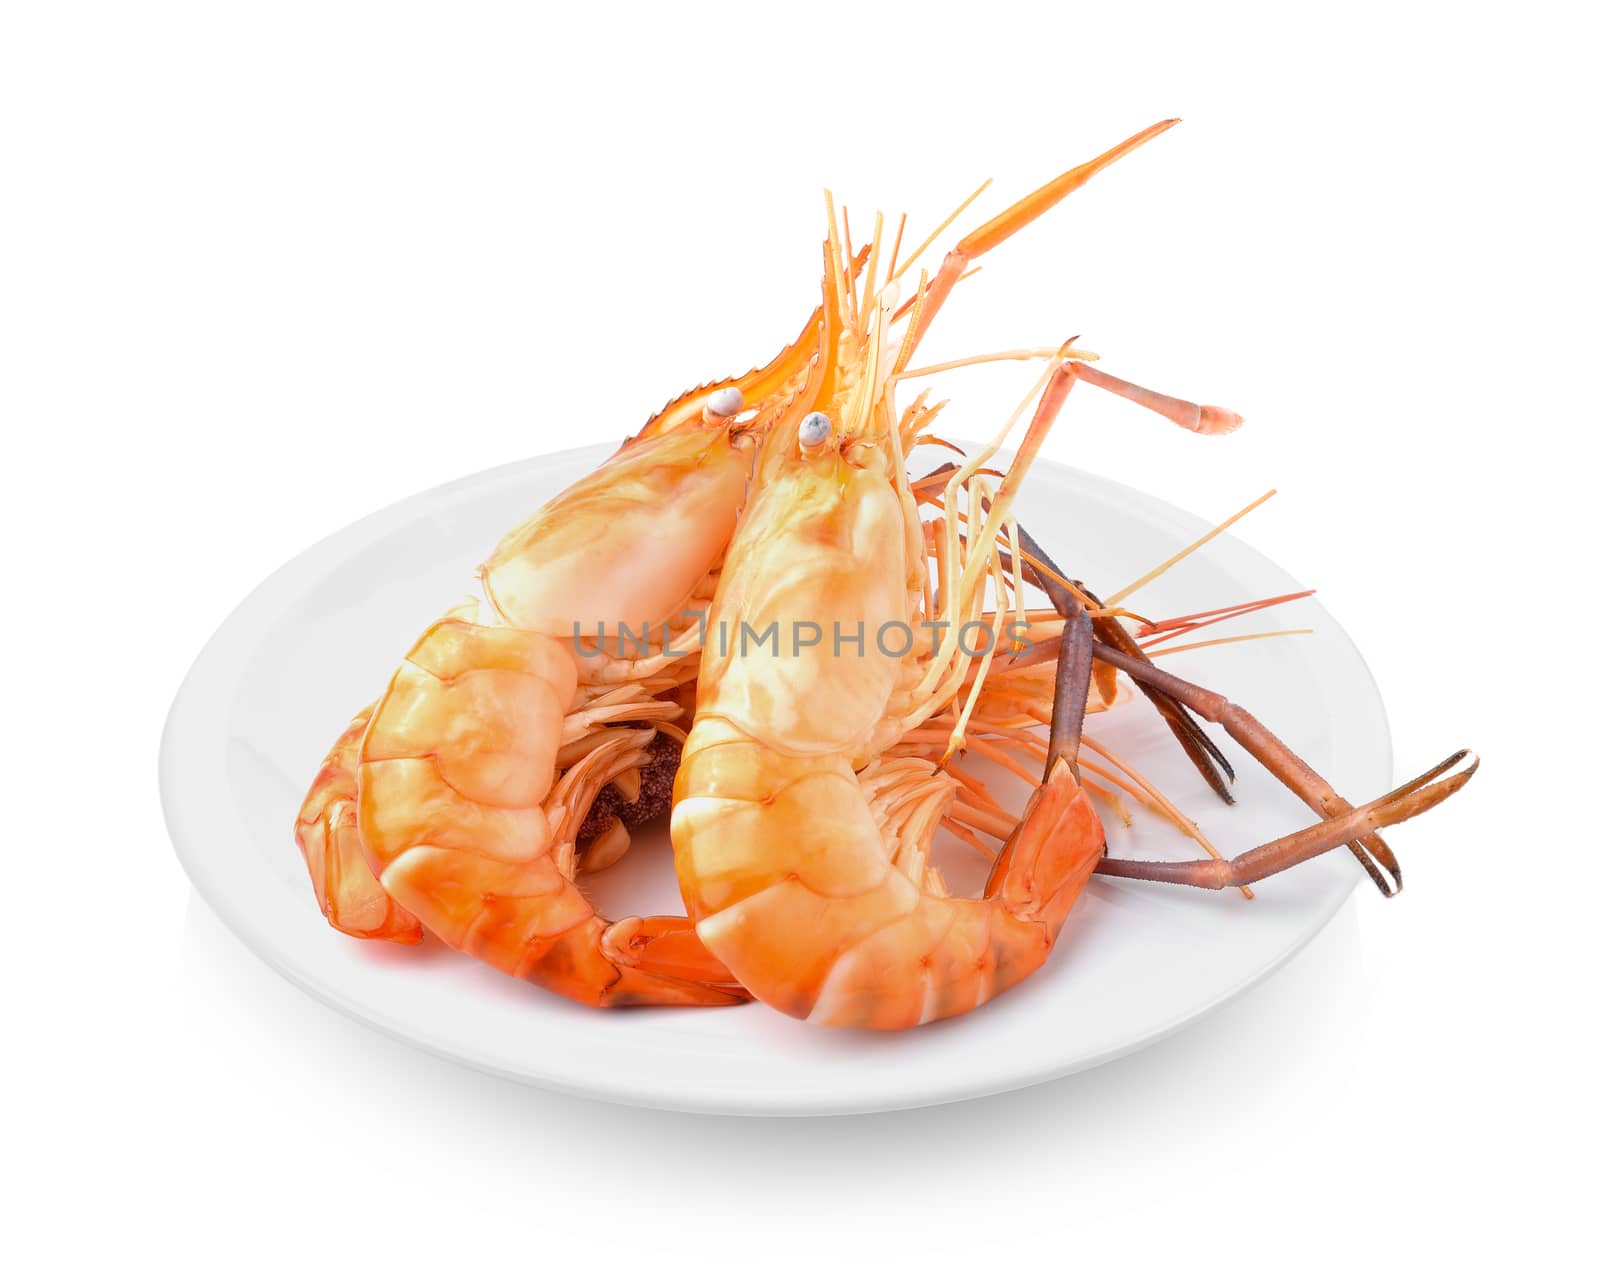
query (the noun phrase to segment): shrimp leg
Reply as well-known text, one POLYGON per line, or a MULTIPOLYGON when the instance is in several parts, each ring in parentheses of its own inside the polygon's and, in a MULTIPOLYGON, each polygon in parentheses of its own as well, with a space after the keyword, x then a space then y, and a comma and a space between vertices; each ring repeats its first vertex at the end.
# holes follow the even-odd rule
POLYGON ((964 237, 947 254, 928 286, 912 328, 907 335, 897 360, 899 367, 905 367, 927 328, 972 262, 1033 222, 1110 165, 1179 122, 1175 117, 1152 125, 1091 160, 1062 173, 964 237))
POLYGON ((1465 786, 1477 769, 1477 758, 1465 769, 1440 779, 1470 753, 1462 749, 1422 775, 1362 807, 1345 810, 1316 825, 1278 839, 1230 859, 1171 861, 1146 861, 1112 858, 1102 859, 1095 869, 1098 874, 1216 889, 1249 885, 1341 846, 1354 837, 1407 820, 1432 808, 1465 786))
MULTIPOLYGON (((1151 665, 1149 661, 1103 644, 1096 647, 1096 657, 1128 673, 1138 684, 1151 686, 1188 707, 1205 720, 1217 723, 1283 784, 1329 822, 1351 814, 1353 808, 1329 783, 1248 711, 1219 694, 1151 665)), ((1372 867, 1367 868, 1385 897, 1393 897, 1403 887, 1398 861, 1375 831, 1384 824, 1377 823, 1345 839, 1349 844, 1370 844, 1392 877, 1392 883, 1372 867)))
POLYGON ((1040 561, 1049 570, 1049 574, 1030 569, 1066 624, 1061 637, 1051 718, 1050 737, 1045 770, 1053 770, 1058 758, 1065 758, 1076 780, 1080 774, 1077 761, 1091 684, 1093 665, 1094 628, 1090 616, 1079 599, 1060 581, 1060 575, 1031 536, 1019 523, 1017 527, 1020 546, 1025 553, 1040 561))

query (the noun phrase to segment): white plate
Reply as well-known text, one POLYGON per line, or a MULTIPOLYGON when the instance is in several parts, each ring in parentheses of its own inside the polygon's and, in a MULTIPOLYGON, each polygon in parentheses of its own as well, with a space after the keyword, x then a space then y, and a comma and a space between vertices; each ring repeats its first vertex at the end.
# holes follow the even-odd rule
MULTIPOLYGON (((601 460, 611 448, 597 445, 494 469, 407 499, 346 528, 282 567, 247 598, 206 645, 177 696, 162 740, 161 788, 169 830, 192 883, 249 948, 304 989, 351 1016, 436 1054, 534 1085, 623 1103, 708 1112, 787 1115, 867 1112, 959 1100, 1034 1084, 1123 1055, 1190 1022, 1278 968, 1328 921, 1363 874, 1344 850, 1259 885, 1254 903, 1235 895, 1096 878, 1079 902, 1050 963, 1025 984, 970 1015, 897 1035, 837 1032, 796 1022, 758 1006, 704 1010, 587 1011, 434 944, 406 949, 360 942, 332 932, 319 915, 290 829, 311 774, 348 717, 377 694, 416 633, 464 592, 476 565, 506 529, 601 460)), ((1247 618, 1238 631, 1313 626, 1316 633, 1183 653, 1161 663, 1241 700, 1356 803, 1388 789, 1392 762, 1387 724, 1375 684, 1349 638, 1314 600, 1247 618)), ((1064 567, 1104 593, 1116 589, 1200 534, 1208 525, 1177 508, 1095 476, 1039 461, 1018 504, 1021 519, 1064 567)), ((1139 699, 1091 722, 1091 729, 1167 791, 1232 854, 1308 823, 1308 811, 1224 739, 1239 771, 1237 807, 1227 808, 1207 790, 1149 707, 1139 699)), ((1224 535, 1137 596, 1141 611, 1173 615, 1304 588, 1243 542, 1224 535)), ((664 832, 646 840, 592 888, 606 911, 680 911, 664 832)), ((1134 836, 1108 821, 1112 853, 1193 858, 1195 847, 1146 813, 1136 813, 1134 836)), ((951 877, 973 883, 980 872, 955 858, 951 877)))

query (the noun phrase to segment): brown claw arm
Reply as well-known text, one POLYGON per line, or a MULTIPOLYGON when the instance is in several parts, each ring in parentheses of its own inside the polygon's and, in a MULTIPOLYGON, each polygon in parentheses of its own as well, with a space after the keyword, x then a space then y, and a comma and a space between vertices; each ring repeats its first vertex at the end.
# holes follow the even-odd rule
POLYGON ((1065 623, 1058 653, 1048 750, 1044 770, 1048 772, 1054 769, 1058 757, 1066 760, 1076 781, 1079 777, 1078 758, 1093 668, 1094 625, 1079 599, 1059 580, 1060 572, 1019 522, 1017 526, 1021 546, 1026 556, 1038 560, 1049 573, 1028 566, 1030 577, 1047 595, 1065 623))
MULTIPOLYGON (((1208 721, 1221 724, 1228 734, 1280 781, 1328 821, 1350 814, 1352 807, 1323 778, 1250 713, 1218 693, 1199 687, 1153 665, 1147 660, 1103 644, 1096 647, 1096 656, 1124 671, 1137 682, 1157 688, 1208 721)), ((1392 898, 1403 886, 1399 864, 1388 844, 1377 833, 1380 823, 1372 823, 1342 843, 1347 844, 1383 894, 1392 898)))
MULTIPOLYGON (((1157 687, 1135 678, 1136 684, 1166 722, 1193 764, 1213 790, 1225 804, 1233 805, 1235 800, 1228 786, 1237 776, 1228 759, 1182 703, 1157 687)), ((1094 630, 1100 642, 1148 664, 1149 658, 1133 636, 1115 616, 1107 615, 1094 620, 1094 630)), ((1100 602, 1096 595, 1084 590, 1096 603, 1100 602)))
POLYGON ((1478 768, 1476 758, 1464 769, 1446 774, 1470 754, 1463 749, 1422 775, 1360 808, 1348 807, 1317 824, 1228 859, 1161 861, 1103 858, 1095 869, 1100 874, 1218 889, 1252 884, 1340 846, 1359 834, 1372 834, 1379 828, 1395 824, 1425 812, 1464 787, 1478 768))
MULTIPOLYGON (((1376 830, 1383 824, 1357 819, 1350 803, 1252 715, 1223 697, 1155 667, 1133 636, 1113 614, 1098 616, 1079 599, 1079 592, 1098 605, 1101 601, 1079 583, 1062 585, 1064 574, 1019 523, 1017 527, 1025 577, 1047 595, 1065 624, 1062 637, 1037 644, 1024 655, 1030 661, 1055 654, 1057 666, 1046 771, 1053 769, 1057 757, 1065 757, 1075 776, 1089 689, 1096 661, 1126 672, 1165 720, 1188 757, 1219 797, 1229 805, 1235 801, 1227 785, 1236 778, 1232 765, 1193 715, 1218 723, 1280 781, 1328 821, 1351 822, 1361 833, 1343 840, 1383 895, 1393 897, 1404 887, 1397 857, 1376 830)), ((947 463, 925 479, 955 468, 947 463)))
MULTIPOLYGON (((1079 655, 1084 635, 1078 632, 1087 622, 1090 650, 1094 651, 1102 642, 1149 663, 1135 639, 1114 616, 1097 617, 1085 609, 1076 595, 1058 579, 1065 575, 1019 523, 1018 527, 1028 579, 1045 592, 1067 625, 1061 646, 1063 660, 1079 655), (1036 560, 1043 568, 1034 568, 1027 560, 1036 560)), ((1141 691, 1150 699, 1207 783, 1227 805, 1234 800, 1227 786, 1236 776, 1227 758, 1182 705, 1160 689, 1135 680, 1141 691)), ((1069 761, 1076 776, 1076 755, 1086 707, 1088 683, 1094 669, 1092 664, 1082 667, 1073 664, 1071 672, 1082 676, 1082 694, 1067 701, 1077 707, 1065 717, 1065 731, 1072 736, 1069 761)), ((1050 770, 1056 752, 1057 727, 1053 711, 1050 770)), ((1064 675, 1058 671, 1056 705, 1060 709, 1064 675)), ((1101 601, 1079 583, 1074 584, 1097 605, 1101 601)), ((1069 675, 1065 679, 1075 687, 1078 679, 1069 675)))

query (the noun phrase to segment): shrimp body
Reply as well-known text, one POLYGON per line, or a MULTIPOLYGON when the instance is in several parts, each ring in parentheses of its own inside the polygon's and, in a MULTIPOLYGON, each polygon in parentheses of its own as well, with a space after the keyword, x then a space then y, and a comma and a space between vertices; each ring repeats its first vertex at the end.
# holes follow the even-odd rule
POLYGON ((1242 423, 1237 413, 1152 392, 1083 364, 1068 343, 1056 349, 1034 389, 1038 406, 1009 470, 994 483, 987 468, 1026 402, 982 452, 913 482, 904 461, 931 409, 896 410, 893 393, 926 329, 974 261, 1120 157, 1171 125, 1158 124, 1043 186, 962 239, 904 307, 891 284, 875 292, 876 227, 861 288, 849 276, 831 215, 824 265, 822 342, 812 414, 776 426, 760 459, 757 486, 727 552, 709 622, 720 636, 702 658, 694 723, 678 772, 671 832, 680 890, 703 943, 755 997, 792 1016, 824 1024, 896 1030, 967 1012, 1023 980, 1043 965, 1069 912, 1093 872, 1208 887, 1243 886, 1351 841, 1376 842, 1376 830, 1424 811, 1464 785, 1473 768, 1443 777, 1464 753, 1367 806, 1351 807, 1255 720, 1227 701, 1097 640, 1088 610, 1033 550, 1011 511, 1020 485, 1071 388, 1082 378, 1203 435, 1227 434, 1242 423), (1075 772, 1084 714, 1117 694, 1095 659, 1224 727, 1319 812, 1323 822, 1235 857, 1173 863, 1104 858, 1105 832, 1075 772), (961 795, 945 765, 983 717, 1040 716, 1026 680, 989 693, 998 631, 1021 609, 1024 567, 1034 568, 1062 620, 1043 776, 997 855, 980 898, 952 897, 929 857, 934 831, 961 795), (776 648, 752 650, 743 633, 776 628, 776 648), (969 649, 960 636, 978 623, 990 634, 986 647, 969 649), (922 754, 928 736, 948 736, 938 764, 922 754), (924 524, 918 501, 934 504, 941 517, 924 524), (897 343, 889 333, 908 314, 909 326, 897 343))
POLYGON ((872 631, 919 623, 909 581, 920 561, 908 557, 904 503, 880 464, 830 453, 800 460, 757 495, 730 551, 712 620, 714 627, 790 630, 810 621, 828 630, 868 631, 862 654, 820 646, 795 656, 708 655, 702 669, 696 719, 679 771, 672 832, 680 887, 703 942, 755 996, 787 1013, 826 1024, 898 1029, 969 1010, 1033 972, 1044 961, 1063 920, 1104 850, 1099 821, 1063 763, 1035 797, 1025 821, 1004 848, 982 899, 951 898, 926 856, 933 830, 957 793, 953 781, 922 758, 881 762, 914 711, 923 658, 885 654, 872 631))
POLYGON ((671 647, 632 662, 586 656, 583 640, 602 634, 601 621, 622 621, 635 630, 662 628, 689 599, 723 552, 748 481, 752 447, 725 427, 676 429, 632 445, 507 535, 481 571, 482 597, 429 627, 397 670, 363 733, 356 770, 358 836, 372 872, 392 899, 438 937, 502 970, 590 1004, 736 1002, 744 995, 705 951, 681 916, 611 923, 595 911, 575 882, 575 831, 602 786, 642 764, 656 723, 676 715, 679 707, 655 695, 672 677, 671 647))
MULTIPOLYGON (((754 996, 790 1015, 830 1025, 901 1028, 968 1011, 1025 978, 1043 963, 1067 913, 1105 851, 1103 829, 1066 759, 1054 759, 995 862, 981 898, 953 898, 928 858, 934 830, 960 794, 940 765, 895 749, 906 735, 966 695, 946 756, 959 747, 994 647, 973 676, 955 633, 982 617, 991 587, 1002 610, 1021 585, 1007 583, 999 539, 1020 540, 1010 509, 1017 487, 1075 379, 1065 346, 1050 359, 1035 420, 1008 475, 995 487, 982 470, 1000 440, 950 475, 943 492, 936 584, 928 584, 924 528, 903 459, 927 414, 918 405, 898 416, 893 387, 930 323, 972 262, 1171 123, 1157 125, 1053 180, 961 240, 904 308, 892 283, 874 291, 876 230, 861 287, 856 287, 831 219, 824 259, 822 342, 812 415, 776 426, 761 459, 756 489, 730 546, 709 621, 720 636, 702 660, 694 724, 678 771, 671 833, 680 888, 702 941, 754 996), (777 653, 751 654, 743 632, 778 630, 777 653), (800 630, 824 632, 803 646, 800 630), (903 337, 890 334, 909 313, 903 337)), ((1185 425, 1210 426, 1197 406, 1185 425)))
MULTIPOLYGON (((546 656, 528 663, 556 667, 551 683, 565 714, 575 699, 614 692, 589 712, 591 733, 557 753, 575 762, 600 740, 593 727, 635 719, 669 719, 683 711, 669 699, 693 681, 699 646, 685 636, 685 603, 709 600, 708 578, 726 543, 745 492, 755 440, 771 415, 801 390, 814 341, 814 317, 798 340, 766 367, 685 393, 657 414, 605 464, 546 504, 504 538, 479 573, 480 592, 431 629, 414 651, 425 659, 453 634, 470 642, 469 629, 505 628, 584 648, 577 676, 586 687, 569 688, 562 667, 572 657, 546 656), (666 633, 658 655, 623 655, 622 635, 648 630, 666 633), (757 395, 743 425, 734 423, 748 390, 757 395), (619 654, 606 654, 606 621, 619 654), (679 644, 667 652, 668 635, 679 644)), ((377 705, 360 710, 329 751, 297 815, 294 835, 308 867, 319 906, 333 927, 352 936, 415 944, 423 926, 375 876, 362 841, 356 811, 358 758, 377 705)), ((608 748, 610 774, 593 784, 604 761, 592 761, 571 785, 589 798, 611 778, 626 780, 647 761, 651 731, 608 748)), ((626 849, 627 833, 615 824, 603 852, 608 863, 626 849)), ((473 708, 470 684, 451 695, 452 707, 473 708)), ((464 674, 471 666, 458 656, 446 661, 464 674)), ((531 727, 550 720, 542 713, 523 719, 531 727)))
POLYGON ((699 619, 748 486, 756 444, 773 417, 802 395, 819 334, 814 314, 798 338, 765 367, 684 393, 655 416, 607 462, 545 505, 505 537, 479 571, 477 593, 426 630, 375 705, 357 715, 324 761, 297 819, 296 832, 322 910, 334 927, 352 935, 414 944, 424 929, 498 967, 590 1004, 739 1002, 747 996, 705 951, 682 916, 610 922, 594 911, 575 883, 575 872, 610 865, 628 846, 627 828, 607 814, 603 836, 578 856, 577 836, 597 795, 609 785, 614 801, 634 802, 659 750, 658 733, 681 740, 677 719, 699 663, 699 619))

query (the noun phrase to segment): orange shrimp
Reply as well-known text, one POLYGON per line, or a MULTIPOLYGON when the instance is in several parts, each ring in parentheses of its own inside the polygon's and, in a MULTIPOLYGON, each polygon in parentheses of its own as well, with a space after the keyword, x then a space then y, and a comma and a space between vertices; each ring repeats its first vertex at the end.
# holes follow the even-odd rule
MULTIPOLYGON (((1168 125, 1158 125, 1023 200, 960 242, 910 308, 911 329, 896 353, 887 339, 900 311, 892 291, 856 292, 831 223, 825 260, 823 345, 815 412, 779 421, 760 460, 757 485, 727 553, 709 623, 721 636, 702 657, 694 722, 677 776, 671 834, 680 889, 702 942, 755 997, 792 1016, 830 1025, 903 1028, 966 1012, 1021 981, 1043 965, 1067 915, 1092 873, 1109 870, 1102 826, 1076 776, 1077 732, 1090 691, 1091 647, 1061 642, 1057 681, 1081 684, 1072 710, 1056 706, 1044 777, 996 859, 981 899, 952 897, 928 856, 933 832, 959 792, 940 762, 891 755, 908 734, 951 709, 945 759, 960 749, 995 655, 996 639, 974 655, 958 632, 995 620, 985 609, 992 592, 1004 622, 1010 600, 1001 541, 1025 542, 1011 510, 1019 485, 1079 373, 1060 350, 1041 377, 1037 410, 1010 470, 994 485, 984 469, 1027 402, 992 444, 945 479, 936 586, 924 575, 924 528, 903 459, 916 426, 895 415, 892 390, 919 338, 973 258, 1006 238, 1105 165, 1168 125), (752 653, 747 633, 774 630, 782 654, 752 653)), ((1367 807, 1326 810, 1327 822, 1234 860, 1122 865, 1119 874, 1197 884, 1243 884, 1425 809, 1461 787, 1471 770, 1429 785, 1443 767, 1367 807)), ((1233 430, 1237 415, 1145 391, 1098 372, 1087 377, 1202 433, 1233 430)), ((1090 629, 1089 615, 1062 603, 1068 628, 1090 629)), ((1147 664, 1126 657, 1128 672, 1143 682, 1147 664)))
POLYGON ((952 702, 969 668, 950 637, 939 651, 925 641, 898 658, 877 633, 947 620, 955 630, 973 621, 993 565, 982 549, 952 552, 940 589, 947 598, 932 612, 921 609, 920 556, 908 551, 908 501, 893 434, 876 418, 858 419, 848 398, 836 404, 842 427, 813 446, 794 438, 788 462, 770 464, 730 548, 710 621, 717 630, 810 627, 867 633, 862 654, 831 655, 825 647, 775 659, 708 648, 701 670, 695 720, 679 769, 671 830, 680 888, 704 945, 759 999, 791 1015, 828 1024, 899 1028, 974 1008, 1043 964, 1056 931, 1104 851, 1100 823, 1065 761, 1058 762, 999 856, 984 899, 953 898, 927 857, 933 831, 957 794, 953 779, 926 758, 884 762, 886 751, 952 702))
POLYGON ((657 699, 690 649, 686 638, 661 643, 647 656, 588 659, 582 639, 602 637, 604 619, 658 629, 689 602, 721 554, 748 482, 751 449, 726 425, 669 431, 626 450, 508 535, 481 571, 483 599, 428 628, 396 673, 362 736, 357 771, 359 844, 385 891, 435 935, 497 968, 588 1004, 736 1002, 742 994, 703 949, 682 917, 635 918, 613 925, 597 913, 575 883, 577 829, 602 786, 642 764, 655 729, 679 714, 678 705, 657 699))
POLYGON ((583 858, 576 853, 577 832, 599 791, 611 784, 632 801, 658 732, 680 738, 678 694, 693 681, 699 650, 695 603, 703 607, 746 491, 757 438, 789 400, 802 396, 819 333, 815 314, 798 340, 764 368, 682 394, 609 459, 506 536, 480 571, 480 593, 426 631, 377 703, 358 714, 330 751, 297 817, 296 832, 320 906, 333 926, 354 936, 414 944, 424 929, 502 969, 588 1003, 732 1003, 746 998, 678 916, 608 922, 594 912, 573 881, 579 866, 606 866, 626 848, 627 831, 615 821, 583 858))

